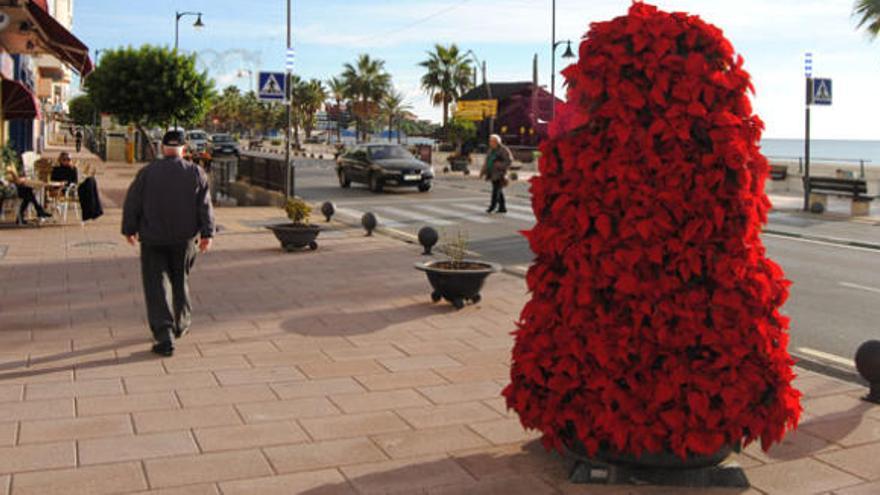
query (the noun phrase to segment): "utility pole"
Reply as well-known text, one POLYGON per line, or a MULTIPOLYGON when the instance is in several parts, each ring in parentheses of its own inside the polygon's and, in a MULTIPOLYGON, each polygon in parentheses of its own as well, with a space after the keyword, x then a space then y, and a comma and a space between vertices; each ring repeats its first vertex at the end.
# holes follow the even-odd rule
POLYGON ((812 78, 812 53, 805 53, 805 78, 806 82, 805 119, 805 146, 803 186, 804 192, 804 212, 809 211, 810 183, 809 185, 810 171, 811 137, 810 134, 811 114, 812 94, 813 87, 812 78))
POLYGON ((551 91, 551 120, 555 119, 555 78, 556 74, 555 63, 555 56, 557 44, 556 41, 556 0, 552 0, 552 21, 551 44, 551 79, 550 83, 551 91))
MULTIPOLYGON (((285 200, 291 197, 295 192, 292 186, 293 174, 290 157, 292 111, 291 70, 290 65, 286 62, 286 114, 285 153, 286 175, 285 200)), ((287 0, 287 31, 285 59, 292 46, 291 27, 291 0, 287 0)))

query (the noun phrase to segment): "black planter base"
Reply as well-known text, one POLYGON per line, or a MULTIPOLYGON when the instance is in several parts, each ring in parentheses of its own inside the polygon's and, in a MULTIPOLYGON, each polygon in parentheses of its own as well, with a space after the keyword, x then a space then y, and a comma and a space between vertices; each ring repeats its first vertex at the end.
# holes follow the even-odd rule
POLYGON ((625 485, 648 485, 707 488, 712 487, 749 488, 750 484, 742 468, 737 465, 723 465, 691 469, 677 469, 643 468, 625 465, 610 464, 592 460, 577 460, 569 476, 570 482, 578 484, 625 485))

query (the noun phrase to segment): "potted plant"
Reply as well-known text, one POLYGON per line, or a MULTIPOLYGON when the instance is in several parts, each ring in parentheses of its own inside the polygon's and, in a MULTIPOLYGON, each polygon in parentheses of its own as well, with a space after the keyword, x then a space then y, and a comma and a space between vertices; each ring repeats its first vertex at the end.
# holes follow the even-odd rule
POLYGON ((760 234, 771 206, 763 189, 770 167, 759 146, 763 124, 749 105, 750 77, 722 31, 693 15, 667 13, 637 1, 626 16, 592 25, 580 48, 580 60, 566 69, 568 100, 559 106, 548 137, 542 144, 538 175, 530 183, 537 224, 525 234, 536 256, 526 278, 531 297, 521 313, 512 356, 511 382, 503 391, 508 407, 517 412, 524 427, 542 432, 544 446, 612 465, 665 470, 713 467, 741 445, 759 440, 765 450, 796 426, 801 412, 800 393, 793 386, 793 361, 787 351, 789 319, 780 313, 790 285, 779 266, 767 258, 760 234))
POLYGON ((500 266, 494 263, 465 259, 467 252, 467 238, 460 230, 455 237, 441 249, 450 257, 446 260, 437 260, 415 264, 416 269, 425 272, 433 291, 431 295, 432 301, 437 302, 443 299, 447 300, 457 309, 463 308, 467 300, 475 304, 481 300, 481 291, 487 277, 493 273, 500 271, 500 266))
POLYGON ((284 249, 288 251, 293 251, 307 247, 312 250, 316 250, 318 246, 316 240, 320 232, 320 226, 307 223, 311 212, 311 208, 305 201, 297 197, 289 198, 285 206, 285 210, 291 223, 269 225, 267 228, 271 230, 279 241, 284 249))

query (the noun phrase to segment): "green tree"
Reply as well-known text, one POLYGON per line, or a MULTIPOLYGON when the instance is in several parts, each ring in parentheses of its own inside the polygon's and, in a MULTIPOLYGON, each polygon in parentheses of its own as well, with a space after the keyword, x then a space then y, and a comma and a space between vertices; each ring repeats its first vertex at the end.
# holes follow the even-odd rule
POLYGON ((232 132, 241 131, 241 118, 242 96, 241 92, 238 87, 232 85, 225 88, 222 93, 212 98, 209 112, 209 117, 218 121, 217 127, 227 132, 232 132))
POLYGON ((145 45, 140 48, 131 47, 105 51, 102 56, 100 65, 85 80, 85 88, 97 107, 113 115, 121 122, 135 125, 143 137, 150 142, 144 128, 148 126, 167 126, 173 123, 184 125, 200 122, 205 114, 213 89, 213 83, 205 72, 197 72, 195 55, 182 55, 168 48, 145 45))
POLYGON ((69 114, 74 123, 79 126, 83 126, 92 125, 96 118, 97 110, 91 98, 88 94, 82 94, 73 98, 68 102, 69 110, 69 114))
POLYGON ((404 113, 412 109, 411 105, 406 104, 404 94, 392 89, 382 101, 382 113, 388 120, 389 141, 395 125, 397 123, 397 142, 401 143, 400 124, 404 113))
POLYGON ((437 44, 432 52, 428 52, 428 59, 418 64, 426 69, 426 73, 422 76, 421 85, 431 98, 434 106, 443 106, 443 127, 448 126, 449 106, 472 87, 473 77, 472 68, 465 55, 461 53, 457 45, 452 44, 447 47, 437 44))
POLYGON ((857 0, 854 9, 854 15, 859 19, 858 28, 864 28, 872 39, 876 39, 880 32, 880 0, 857 0))
POLYGON ((476 136, 476 127, 473 122, 457 118, 453 118, 446 128, 448 136, 448 139, 454 143, 456 151, 460 153, 462 144, 472 139, 476 136))
POLYGON ((328 82, 327 87, 330 95, 335 102, 337 111, 336 120, 337 142, 341 142, 342 121, 342 103, 346 96, 347 89, 343 80, 337 77, 332 77, 328 82))
POLYGON ((346 92, 346 97, 354 101, 353 110, 355 115, 359 131, 365 141, 367 136, 366 123, 377 116, 379 112, 379 104, 391 87, 391 76, 384 69, 385 61, 373 59, 368 54, 361 54, 354 64, 346 62, 341 78, 345 82, 346 92))
POLYGON ((324 103, 327 97, 326 91, 321 81, 317 79, 313 79, 303 83, 300 92, 300 99, 297 103, 302 118, 303 126, 307 139, 310 138, 313 130, 316 114, 324 103))

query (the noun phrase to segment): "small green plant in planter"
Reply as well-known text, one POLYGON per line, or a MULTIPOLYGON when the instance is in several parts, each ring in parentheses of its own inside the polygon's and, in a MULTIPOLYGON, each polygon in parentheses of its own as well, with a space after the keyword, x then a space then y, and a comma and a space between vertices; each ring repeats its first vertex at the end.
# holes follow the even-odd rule
POLYGON ((493 263, 465 259, 468 254, 468 238, 467 233, 459 230, 444 243, 441 250, 448 256, 448 260, 426 262, 416 264, 416 269, 426 272, 429 281, 433 290, 431 295, 432 301, 437 302, 444 299, 450 302, 457 309, 463 308, 467 300, 475 304, 481 300, 481 291, 486 278, 491 274, 500 271, 500 266, 493 263))
POLYGON ((312 210, 311 206, 299 197, 294 197, 287 200, 285 207, 285 210, 289 219, 296 225, 305 225, 305 221, 309 218, 312 210))
POLYGON ((308 223, 312 208, 309 204, 300 198, 294 197, 288 199, 284 209, 291 223, 271 225, 267 226, 275 235, 285 250, 294 251, 307 247, 314 251, 318 247, 316 239, 320 232, 320 227, 308 223))

